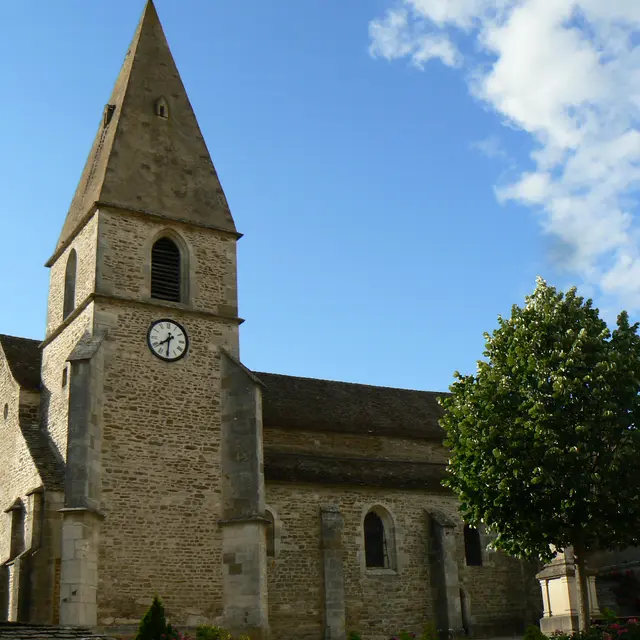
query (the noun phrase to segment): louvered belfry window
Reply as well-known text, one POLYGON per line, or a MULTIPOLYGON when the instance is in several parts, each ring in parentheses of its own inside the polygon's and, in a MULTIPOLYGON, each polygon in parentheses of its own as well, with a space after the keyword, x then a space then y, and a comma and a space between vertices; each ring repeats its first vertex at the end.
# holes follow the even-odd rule
POLYGON ((181 257, 179 248, 171 239, 164 237, 158 240, 153 246, 152 250, 151 281, 151 298, 177 302, 181 302, 181 257))

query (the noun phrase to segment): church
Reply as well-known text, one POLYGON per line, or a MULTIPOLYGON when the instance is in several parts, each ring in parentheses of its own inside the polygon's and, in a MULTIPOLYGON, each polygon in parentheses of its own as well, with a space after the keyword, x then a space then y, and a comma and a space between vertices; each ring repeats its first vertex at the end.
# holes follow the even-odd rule
POLYGON ((382 640, 405 630, 419 634, 429 621, 447 636, 497 637, 517 634, 543 614, 540 587, 531 566, 488 549, 489 536, 462 523, 454 494, 440 486, 447 462, 436 393, 379 387, 250 371, 240 361, 236 247, 240 235, 153 5, 149 0, 98 126, 97 134, 47 267, 50 275, 46 332, 41 342, 0 334, 0 620, 86 627, 112 635, 133 633, 155 594, 163 598, 170 621, 181 630, 212 623, 255 638, 343 640, 353 630, 366 639, 382 640))

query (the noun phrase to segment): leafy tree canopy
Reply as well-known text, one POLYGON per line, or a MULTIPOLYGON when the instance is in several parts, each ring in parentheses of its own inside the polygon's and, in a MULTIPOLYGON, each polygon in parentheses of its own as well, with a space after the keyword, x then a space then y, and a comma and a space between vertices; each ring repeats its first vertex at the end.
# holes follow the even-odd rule
POLYGON ((472 526, 484 523, 496 536, 493 546, 515 556, 548 561, 554 556, 550 544, 560 551, 570 545, 585 552, 596 547, 606 549, 640 543, 640 432, 637 427, 640 413, 640 339, 637 334, 638 324, 630 325, 626 311, 618 316, 616 329, 611 333, 590 300, 585 301, 572 289, 565 295, 538 278, 536 288, 523 307, 513 306, 510 319, 499 317, 499 327, 486 338, 485 361, 479 362, 476 375, 463 376, 456 372, 450 395, 442 400, 445 413, 441 422, 451 454, 447 484, 460 497, 462 514, 472 526))

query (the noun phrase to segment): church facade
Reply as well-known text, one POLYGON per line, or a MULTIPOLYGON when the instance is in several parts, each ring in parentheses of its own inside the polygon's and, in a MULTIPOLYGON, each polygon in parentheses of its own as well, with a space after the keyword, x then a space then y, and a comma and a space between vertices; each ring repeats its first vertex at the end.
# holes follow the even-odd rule
POLYGON ((46 334, 42 342, 0 335, 0 619, 126 631, 135 628, 155 593, 163 598, 170 619, 179 629, 209 622, 259 638, 343 639, 351 629, 378 640, 405 630, 419 632, 429 620, 446 633, 482 637, 514 634, 540 617, 540 590, 531 566, 486 549, 487 535, 462 523, 454 496, 440 485, 447 460, 436 393, 367 386, 249 371, 240 361, 236 245, 240 237, 153 5, 149 0, 100 123, 98 132, 51 259, 46 334))

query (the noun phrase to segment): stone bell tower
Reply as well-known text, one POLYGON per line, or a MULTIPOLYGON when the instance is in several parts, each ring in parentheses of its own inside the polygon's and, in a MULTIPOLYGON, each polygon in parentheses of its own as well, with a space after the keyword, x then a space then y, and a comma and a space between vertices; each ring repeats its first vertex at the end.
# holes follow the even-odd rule
POLYGON ((262 473, 259 397, 256 384, 238 362, 238 319, 236 273, 236 229, 223 191, 152 2, 149 0, 98 126, 98 131, 54 252, 47 265, 51 268, 47 331, 43 355, 43 414, 46 428, 66 465, 60 576, 60 623, 120 628, 136 626, 155 593, 162 597, 172 622, 185 626, 206 622, 222 624, 260 636, 267 630, 264 576, 264 485, 262 473), (223 374, 253 403, 249 413, 235 406, 239 396, 223 388, 223 374), (252 490, 248 498, 239 487, 248 477, 252 490), (235 424, 241 425, 241 439, 236 438, 235 424), (228 549, 235 561, 223 561, 228 549))

